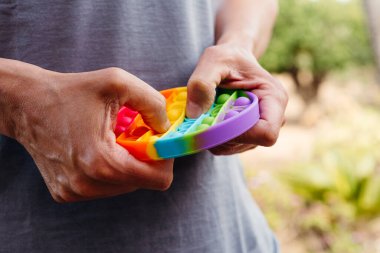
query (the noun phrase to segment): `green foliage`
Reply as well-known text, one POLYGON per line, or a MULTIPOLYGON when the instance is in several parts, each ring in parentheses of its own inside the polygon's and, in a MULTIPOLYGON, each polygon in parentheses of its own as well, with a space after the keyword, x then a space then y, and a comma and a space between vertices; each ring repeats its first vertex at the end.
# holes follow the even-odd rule
POLYGON ((246 162, 248 169, 247 177, 252 192, 282 244, 283 252, 347 253, 377 252, 380 227, 380 118, 379 110, 380 102, 379 90, 375 83, 365 75, 360 68, 352 70, 330 75, 320 100, 316 102, 320 112, 318 122, 312 127, 290 124, 285 126, 282 137, 293 152, 294 157, 288 157, 289 153, 282 146, 284 142, 280 141, 278 149, 274 148, 266 159, 262 158, 253 163, 246 162), (300 135, 294 134, 299 131, 300 135))
POLYGON ((283 177, 294 191, 301 196, 302 196, 307 204, 312 204, 317 202, 321 202, 331 206, 333 208, 339 205, 339 215, 343 214, 350 219, 354 219, 357 217, 365 217, 380 214, 380 175, 376 168, 376 164, 380 159, 372 155, 373 151, 363 156, 358 156, 358 154, 352 154, 349 150, 339 149, 335 147, 330 147, 330 151, 326 153, 318 155, 312 164, 302 164, 291 171, 283 175, 283 177))
POLYGON ((314 242, 308 242, 307 245, 317 245, 324 248, 320 251, 332 253, 339 252, 364 252, 361 245, 355 238, 355 234, 360 231, 368 236, 370 235, 369 226, 380 216, 380 133, 378 129, 380 118, 377 108, 364 107, 359 111, 352 110, 350 115, 343 113, 330 119, 329 131, 322 131, 318 133, 318 141, 312 158, 306 162, 292 164, 290 168, 281 172, 278 178, 290 191, 298 197, 297 218, 292 222, 304 240, 314 240, 314 242))
POLYGON ((300 214, 293 224, 298 228, 302 238, 306 240, 314 240, 314 243, 308 241, 307 245, 316 245, 323 246, 323 252, 362 252, 360 245, 355 240, 353 231, 366 224, 370 224, 372 218, 377 217, 380 213, 380 177, 378 165, 380 160, 380 157, 377 151, 369 150, 368 154, 356 154, 339 146, 331 147, 329 152, 323 154, 319 154, 315 159, 313 165, 300 165, 290 172, 280 176, 290 189, 300 197, 300 214))
POLYGON ((322 0, 280 0, 280 14, 274 32, 273 39, 267 51, 262 60, 262 64, 270 71, 277 72, 289 72, 295 69, 309 71, 315 75, 326 73, 332 70, 341 69, 350 65, 363 65, 373 63, 372 53, 370 47, 368 31, 366 25, 362 7, 359 0, 344 1, 322 0))
POLYGON ((283 173, 282 177, 294 192, 301 196, 306 205, 312 205, 316 203, 321 203, 330 207, 334 219, 338 219, 343 216, 350 221, 360 218, 364 219, 380 215, 380 148, 380 135, 376 129, 380 118, 375 110, 370 110, 366 112, 368 118, 366 122, 366 117, 358 118, 349 125, 343 124, 337 125, 337 132, 333 141, 331 136, 324 136, 325 142, 320 143, 312 160, 305 164, 297 164, 291 169, 283 173))

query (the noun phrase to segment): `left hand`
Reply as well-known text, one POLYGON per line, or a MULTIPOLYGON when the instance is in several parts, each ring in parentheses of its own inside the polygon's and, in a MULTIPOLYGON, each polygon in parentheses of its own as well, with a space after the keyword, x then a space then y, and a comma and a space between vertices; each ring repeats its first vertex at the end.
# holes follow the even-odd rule
POLYGON ((215 93, 215 88, 218 86, 230 89, 243 89, 251 91, 259 97, 260 114, 260 118, 256 125, 240 136, 220 146, 211 149, 212 153, 218 155, 228 155, 242 152, 260 146, 273 146, 277 140, 280 129, 285 121, 284 113, 288 100, 288 96, 282 84, 263 68, 250 50, 231 44, 221 44, 207 48, 201 57, 195 70, 189 80, 188 85, 187 116, 191 118, 196 118, 208 110, 214 101, 215 93))

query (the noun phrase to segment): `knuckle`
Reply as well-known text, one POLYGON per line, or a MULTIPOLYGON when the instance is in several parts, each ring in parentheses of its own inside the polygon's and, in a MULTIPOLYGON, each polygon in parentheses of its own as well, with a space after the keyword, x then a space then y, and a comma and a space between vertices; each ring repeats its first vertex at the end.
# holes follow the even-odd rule
POLYGON ((215 90, 216 85, 201 79, 195 79, 189 84, 188 95, 189 99, 197 103, 211 105, 215 96, 216 91, 215 90))
POLYGON ((74 202, 79 200, 77 197, 73 196, 73 195, 66 187, 62 186, 60 186, 59 189, 51 194, 55 202, 63 204, 64 203, 69 203, 74 202))
POLYGON ((274 78, 274 81, 275 87, 278 92, 277 92, 279 100, 285 104, 286 105, 288 103, 289 97, 288 93, 284 87, 279 80, 278 80, 274 78))
POLYGON ((227 47, 229 48, 225 48, 223 52, 223 61, 227 63, 233 63, 238 61, 243 63, 251 63, 251 59, 247 56, 252 55, 249 53, 248 55, 246 51, 239 48, 235 48, 227 47))
POLYGON ((168 173, 161 181, 159 186, 159 190, 164 191, 168 190, 170 187, 173 181, 173 173, 168 173))
POLYGON ((112 169, 109 168, 105 166, 101 166, 97 167, 94 167, 87 175, 91 178, 101 181, 115 181, 116 176, 112 169))
POLYGON ((78 175, 74 175, 69 178, 69 184, 72 191, 76 194, 82 197, 92 197, 90 188, 87 183, 84 179, 83 176, 78 175))
POLYGON ((207 48, 206 48, 204 52, 206 55, 211 56, 215 56, 219 54, 219 50, 218 46, 211 46, 207 48))
POLYGON ((279 90, 276 94, 273 95, 275 100, 276 100, 279 105, 283 108, 286 108, 289 99, 286 91, 279 90))
POLYGON ((285 124, 286 126, 287 120, 285 117, 282 122, 282 128, 285 124))
POLYGON ((66 203, 70 202, 72 197, 70 195, 67 190, 67 179, 65 176, 59 175, 58 175, 54 184, 50 184, 49 188, 48 186, 51 195, 54 201, 58 203, 66 203))
POLYGON ((287 105, 289 101, 289 96, 288 92, 284 89, 283 90, 283 96, 282 94, 284 104, 287 105))
POLYGON ((111 68, 107 68, 106 70, 109 76, 113 77, 117 77, 124 76, 125 72, 123 69, 116 67, 109 67, 111 68))
POLYGON ((67 191, 64 191, 59 194, 59 199, 58 203, 69 203, 74 202, 77 200, 73 198, 67 191))
POLYGON ((241 54, 241 52, 236 50, 235 48, 232 48, 228 46, 222 46, 218 45, 220 46, 212 46, 205 49, 205 57, 214 62, 220 62, 229 63, 233 62, 238 58, 240 58, 241 54))
POLYGON ((192 78, 189 84, 190 88, 194 94, 195 93, 201 92, 203 93, 208 92, 212 89, 214 89, 216 85, 206 80, 199 77, 196 77, 192 78))
POLYGON ((98 144, 96 142, 95 145, 89 145, 89 147, 88 148, 79 150, 73 157, 73 167, 76 167, 82 169, 90 168, 98 164, 101 153, 98 147, 97 148, 98 144))
POLYGON ((112 68, 108 68, 105 70, 109 82, 113 84, 118 84, 122 83, 125 78, 125 73, 126 73, 123 69, 116 67, 110 67, 112 68))
POLYGON ((112 171, 109 167, 107 163, 103 153, 99 150, 93 150, 88 153, 83 155, 79 158, 77 159, 81 162, 78 163, 79 165, 80 170, 88 177, 92 179, 99 180, 110 180, 115 177, 114 176, 112 171))
POLYGON ((164 96, 160 94, 159 93, 157 97, 156 95, 156 99, 154 101, 156 108, 160 108, 165 109, 166 107, 166 101, 164 96))
POLYGON ((86 171, 86 175, 89 176, 89 177, 97 180, 105 178, 104 177, 104 170, 102 168, 98 167, 92 167, 92 168, 86 171))
POLYGON ((65 199, 61 197, 61 194, 55 192, 51 192, 51 195, 54 201, 61 204, 64 203, 66 203, 65 199))
POLYGON ((142 173, 141 173, 140 169, 134 166, 129 166, 131 167, 128 167, 126 172, 129 178, 134 179, 139 179, 146 180, 146 179, 142 173))
POLYGON ((278 130, 271 126, 272 127, 268 127, 264 134, 262 141, 263 142, 263 146, 268 147, 272 146, 276 143, 278 138, 279 132, 278 130))

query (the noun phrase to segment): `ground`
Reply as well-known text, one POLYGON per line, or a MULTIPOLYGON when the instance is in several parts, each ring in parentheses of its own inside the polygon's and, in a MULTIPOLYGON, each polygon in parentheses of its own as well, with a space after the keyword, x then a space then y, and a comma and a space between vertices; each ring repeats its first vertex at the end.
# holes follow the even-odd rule
MULTIPOLYGON (((290 95, 290 100, 287 112, 287 123, 283 128, 277 143, 271 148, 260 148, 243 153, 241 157, 245 170, 249 187, 254 197, 262 209, 279 239, 283 253, 326 252, 380 252, 380 221, 374 217, 364 222, 357 220, 344 223, 334 223, 333 231, 318 232, 318 229, 310 229, 309 221, 316 222, 323 227, 324 222, 330 230, 331 221, 323 218, 329 211, 328 203, 317 203, 317 208, 311 208, 305 207, 304 201, 288 187, 277 175, 301 164, 312 164, 316 151, 323 154, 329 152, 328 145, 320 145, 338 140, 348 146, 353 145, 357 142, 375 148, 375 145, 380 144, 380 138, 377 130, 380 123, 380 117, 375 113, 380 107, 380 86, 375 79, 374 71, 357 69, 331 75, 322 85, 317 101, 306 106, 295 92, 293 83, 287 75, 281 75, 277 76, 285 85, 290 95)), ((379 170, 380 164, 373 165, 379 170)))

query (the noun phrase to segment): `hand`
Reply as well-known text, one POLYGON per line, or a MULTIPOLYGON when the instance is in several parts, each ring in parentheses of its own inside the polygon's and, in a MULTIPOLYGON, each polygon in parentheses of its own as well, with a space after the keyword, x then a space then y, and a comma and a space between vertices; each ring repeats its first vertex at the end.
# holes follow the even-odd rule
POLYGON ((142 162, 137 160, 122 147, 117 144, 113 130, 115 126, 115 118, 120 107, 125 105, 138 111, 142 114, 144 121, 157 131, 163 132, 170 126, 166 116, 165 101, 162 95, 138 78, 120 69, 112 68, 83 73, 65 74, 48 71, 29 64, 15 62, 18 75, 15 80, 17 91, 9 101, 13 101, 13 107, 17 109, 11 113, 16 118, 12 118, 14 128, 13 135, 27 150, 32 156, 42 175, 53 198, 59 202, 70 202, 112 196, 130 192, 141 188, 159 190, 166 190, 171 184, 173 177, 173 160, 169 160, 153 162, 142 162))
POLYGON ((274 144, 278 137, 280 129, 285 122, 284 115, 288 99, 287 94, 280 82, 278 81, 264 69, 260 65, 254 56, 249 50, 230 44, 220 44, 206 49, 204 53, 201 57, 195 70, 189 80, 188 85, 187 116, 193 118, 197 117, 208 110, 214 101, 215 93, 215 88, 218 86, 231 89, 243 89, 252 91, 259 98, 260 112, 261 117, 257 124, 249 130, 240 136, 223 145, 211 149, 211 152, 217 155, 227 155, 242 152, 253 148, 258 145, 265 146, 270 146, 274 144))

